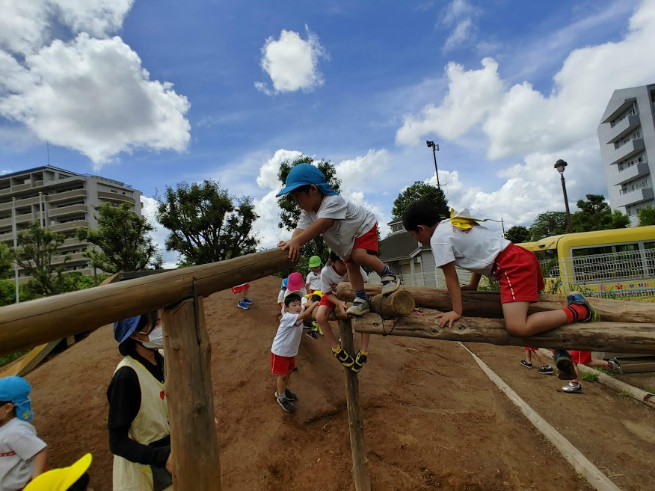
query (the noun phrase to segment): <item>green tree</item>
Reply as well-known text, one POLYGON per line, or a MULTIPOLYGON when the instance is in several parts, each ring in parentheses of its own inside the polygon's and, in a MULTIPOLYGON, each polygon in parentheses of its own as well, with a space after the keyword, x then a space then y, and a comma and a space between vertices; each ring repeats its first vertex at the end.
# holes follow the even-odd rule
POLYGON ((121 271, 140 271, 150 267, 157 269, 161 267, 162 259, 157 253, 157 247, 147 234, 153 230, 147 219, 134 213, 128 203, 123 203, 118 206, 114 206, 110 203, 104 203, 96 208, 98 226, 96 230, 86 229, 79 229, 78 234, 79 240, 86 240, 100 249, 90 248, 84 254, 90 258, 93 266, 109 273, 117 273, 121 271))
POLYGON ((10 276, 10 273, 13 269, 13 252, 5 242, 0 242, 0 278, 6 278, 10 276))
POLYGON ((649 206, 639 210, 638 214, 639 220, 639 225, 642 226, 651 225, 655 225, 655 208, 649 206))
POLYGON ((416 181, 397 196, 393 204, 392 215, 393 218, 401 218, 408 207, 416 201, 421 200, 430 202, 437 206, 441 216, 445 218, 450 216, 448 204, 444 194, 441 189, 421 181, 416 181))
POLYGON ((619 228, 625 228, 629 223, 629 218, 617 211, 612 212, 603 195, 587 194, 585 200, 578 200, 576 204, 579 210, 572 215, 572 221, 573 227, 576 232, 581 232, 597 230, 603 230, 619 228))
POLYGON ((157 196, 158 205, 157 220, 170 231, 166 241, 166 250, 177 250, 182 256, 180 265, 202 264, 229 259, 256 251, 258 241, 252 232, 253 223, 258 217, 254 210, 254 206, 250 197, 233 198, 213 180, 206 180, 200 184, 179 183, 176 189, 167 186, 163 197, 157 196))
MULTIPOLYGON (((325 176, 330 188, 337 192, 341 191, 340 190, 341 181, 336 177, 336 170, 333 164, 329 161, 320 161, 316 162, 310 157, 306 156, 302 156, 291 162, 285 161, 280 164, 280 168, 278 174, 278 178, 283 186, 292 167, 302 163, 311 164, 315 164, 318 168, 325 176)), ((300 216, 301 211, 295 202, 288 194, 278 198, 278 204, 281 210, 278 227, 291 231, 296 229, 300 216)), ((328 248, 320 235, 306 244, 301 249, 301 259, 296 268, 303 270, 309 257, 316 255, 320 256, 324 265, 328 258, 328 248)))
POLYGON ((30 278, 28 285, 34 292, 40 295, 47 296, 69 291, 71 286, 64 274, 67 263, 71 257, 60 255, 59 248, 63 243, 65 238, 63 234, 53 232, 40 226, 39 221, 31 222, 27 229, 19 233, 18 240, 18 247, 15 254, 15 258, 18 264, 30 278), (62 260, 55 263, 55 256, 61 256, 62 260))
POLYGON ((513 243, 518 244, 529 241, 531 236, 530 232, 527 227, 521 226, 513 226, 505 232, 505 237, 513 243))
POLYGON ((539 214, 533 224, 529 229, 532 241, 536 241, 546 237, 567 233, 567 220, 565 212, 552 212, 550 211, 539 214))

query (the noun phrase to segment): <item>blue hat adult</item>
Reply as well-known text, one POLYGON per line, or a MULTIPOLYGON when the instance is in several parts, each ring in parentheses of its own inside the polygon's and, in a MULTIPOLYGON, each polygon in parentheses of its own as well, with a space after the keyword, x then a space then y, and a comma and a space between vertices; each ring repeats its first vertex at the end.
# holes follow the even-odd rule
POLYGON ((34 416, 29 397, 31 390, 30 384, 23 378, 19 376, 0 377, 0 401, 13 403, 16 410, 15 412, 18 419, 28 422, 32 420, 34 416))
POLYGON ((290 171, 286 180, 285 187, 275 196, 277 197, 285 195, 300 187, 310 185, 316 185, 323 195, 335 195, 339 193, 331 189, 326 181, 325 175, 316 167, 310 164, 296 164, 290 171))
POLYGON ((121 320, 114 323, 114 336, 119 345, 129 338, 135 332, 141 318, 141 315, 121 320))

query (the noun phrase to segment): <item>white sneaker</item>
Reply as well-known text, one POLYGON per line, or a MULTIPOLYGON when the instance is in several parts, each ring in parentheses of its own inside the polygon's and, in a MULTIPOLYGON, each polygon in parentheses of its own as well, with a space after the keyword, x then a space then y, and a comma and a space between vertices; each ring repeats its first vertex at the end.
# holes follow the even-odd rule
POLYGON ((370 303, 366 300, 356 297, 353 302, 352 306, 347 309, 346 314, 348 315, 361 316, 365 314, 370 312, 370 303))
POLYGON ((582 392, 582 388, 580 383, 569 382, 566 386, 562 387, 562 391, 569 393, 580 393, 582 392))
POLYGON ((401 283, 400 279, 394 275, 386 275, 381 277, 382 288, 381 293, 383 295, 387 295, 392 293, 400 287, 401 283))

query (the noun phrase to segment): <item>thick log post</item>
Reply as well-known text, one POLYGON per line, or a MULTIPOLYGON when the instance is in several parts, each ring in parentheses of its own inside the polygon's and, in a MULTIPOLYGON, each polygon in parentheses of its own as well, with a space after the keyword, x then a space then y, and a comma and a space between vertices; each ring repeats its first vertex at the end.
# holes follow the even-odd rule
MULTIPOLYGON (((599 314, 602 320, 607 322, 648 323, 655 322, 655 303, 641 302, 630 302, 623 300, 615 300, 601 299, 588 297, 588 301, 599 314)), ((462 290, 464 316, 472 317, 503 318, 502 309, 498 292, 476 291, 462 290)), ((410 293, 419 307, 426 307, 444 311, 452 310, 450 298, 447 290, 426 287, 404 286, 402 288, 410 293)), ((531 304, 529 313, 559 309, 566 306, 566 297, 561 295, 541 294, 538 302, 531 304)), ((340 283, 337 288, 337 297, 348 302, 354 298, 354 293, 349 283, 340 283)), ((370 285, 366 284, 367 295, 374 295, 381 292, 381 285, 370 285)))
POLYGON ((592 351, 609 352, 655 354, 655 323, 635 323, 597 322, 585 324, 569 324, 547 332, 527 337, 510 336, 505 329, 503 320, 497 319, 464 317, 456 321, 452 329, 439 328, 435 317, 437 312, 425 309, 421 316, 413 315, 385 322, 376 314, 367 314, 352 321, 355 332, 468 342, 481 342, 502 345, 588 350, 592 351))
POLYGON ((411 294, 403 289, 399 289, 389 295, 385 296, 379 294, 374 296, 370 301, 371 311, 379 314, 383 317, 393 317, 407 315, 413 312, 415 307, 415 301, 411 294))
MULTIPOLYGON (((367 454, 364 436, 363 421, 363 412, 359 395, 359 388, 357 374, 348 368, 345 368, 345 383, 351 447, 351 451, 353 463, 353 478, 356 491, 370 491, 371 487, 367 467, 367 454)), ((341 345, 351 356, 354 352, 354 347, 352 329, 350 320, 340 320, 339 325, 341 341, 341 345)))
POLYGON ((174 463, 174 488, 180 490, 209 491, 217 491, 221 490, 218 440, 215 426, 210 365, 211 348, 205 327, 202 298, 186 300, 171 308, 165 310, 162 318, 165 334, 165 355, 166 389, 168 403, 171 434, 171 446, 174 463))

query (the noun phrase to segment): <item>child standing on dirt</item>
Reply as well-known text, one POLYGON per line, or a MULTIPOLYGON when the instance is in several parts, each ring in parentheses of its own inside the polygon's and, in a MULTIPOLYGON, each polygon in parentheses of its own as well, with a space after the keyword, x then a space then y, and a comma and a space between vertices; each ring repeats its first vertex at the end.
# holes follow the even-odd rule
POLYGON ((345 262, 355 294, 353 305, 347 311, 348 315, 362 316, 370 311, 370 304, 364 288, 360 265, 378 273, 381 277, 383 295, 390 294, 399 288, 401 282, 396 276, 376 255, 378 251, 377 222, 373 214, 364 208, 347 201, 330 188, 323 173, 315 166, 308 164, 298 164, 290 170, 284 187, 276 196, 289 194, 301 209, 300 218, 290 240, 278 242, 278 246, 289 251, 289 257, 293 262, 299 258, 300 247, 321 234, 328 246, 345 262))
POLYGON ((23 378, 18 376, 0 377, 0 490, 7 491, 21 490, 27 483, 46 470, 47 446, 45 442, 38 437, 35 428, 30 422, 34 417, 29 396, 32 386, 23 378))
POLYGON ((521 365, 526 368, 533 368, 532 359, 532 354, 536 357, 541 364, 541 366, 538 371, 538 374, 551 375, 555 372, 550 364, 549 364, 547 359, 540 353, 539 354, 538 348, 529 347, 525 347, 525 358, 520 361, 521 365))
POLYGON ((582 393, 582 387, 579 381, 580 373, 578 365, 581 364, 591 367, 598 366, 609 369, 622 375, 623 371, 617 358, 611 358, 608 360, 600 360, 592 358, 592 352, 590 351, 571 350, 570 353, 574 365, 576 377, 561 389, 567 393, 582 393))
MULTIPOLYGON (((452 303, 452 311, 437 315, 439 327, 449 327, 463 315, 461 289, 476 290, 482 275, 492 276, 500 283, 500 294, 506 331, 510 334, 523 337, 545 332, 569 323, 595 321, 600 318, 583 296, 577 292, 572 292, 567 296, 568 306, 562 309, 528 314, 529 303, 538 301, 538 294, 544 287, 541 269, 534 253, 515 245, 505 238, 481 225, 465 211, 451 219, 441 220, 436 205, 426 201, 417 201, 404 212, 403 227, 420 243, 431 247, 436 266, 442 268, 452 303), (468 285, 460 286, 456 270, 456 266, 472 271, 471 279, 468 285)), ((570 380, 575 379, 575 368, 568 353, 564 349, 554 353, 559 379, 570 380)))
MULTIPOLYGON (((367 360, 370 334, 361 334, 361 348, 354 358, 342 348, 333 333, 328 320, 330 314, 336 309, 340 318, 346 318, 346 303, 336 297, 336 287, 340 282, 349 281, 349 271, 345 263, 336 253, 332 251, 328 262, 321 272, 321 290, 323 294, 320 301, 316 317, 317 322, 324 335, 325 340, 330 346, 333 354, 342 365, 356 372, 360 371, 367 360)), ((359 270, 364 282, 368 279, 364 270, 359 270)))
POLYGON ((271 348, 271 371, 276 377, 276 389, 275 396, 278 403, 286 412, 296 411, 293 402, 297 400, 297 396, 288 389, 290 376, 295 368, 295 356, 297 355, 302 335, 303 325, 303 319, 309 317, 316 306, 316 302, 307 302, 305 310, 303 310, 301 296, 296 292, 291 292, 286 295, 284 300, 285 310, 281 320, 271 348))
POLYGON ((306 278, 306 288, 309 294, 313 293, 316 290, 321 290, 321 260, 319 256, 311 256, 308 264, 310 271, 306 278))

